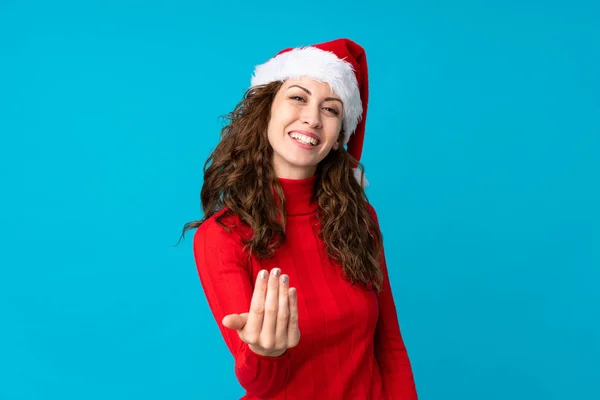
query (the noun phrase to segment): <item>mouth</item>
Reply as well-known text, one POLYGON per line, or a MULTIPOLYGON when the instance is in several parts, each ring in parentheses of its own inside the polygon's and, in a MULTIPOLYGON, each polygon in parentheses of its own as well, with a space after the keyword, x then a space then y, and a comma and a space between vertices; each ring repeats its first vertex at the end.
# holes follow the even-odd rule
POLYGON ((292 131, 288 133, 291 138, 299 144, 306 146, 316 147, 320 144, 320 140, 314 135, 307 132, 303 133, 298 131, 292 131))

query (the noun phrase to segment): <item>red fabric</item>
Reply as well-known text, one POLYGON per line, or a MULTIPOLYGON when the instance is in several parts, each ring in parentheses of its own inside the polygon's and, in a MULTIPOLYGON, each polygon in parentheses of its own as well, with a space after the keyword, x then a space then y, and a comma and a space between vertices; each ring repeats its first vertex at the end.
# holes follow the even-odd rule
MULTIPOLYGON (((241 237, 248 233, 234 216, 227 223, 238 225, 229 233, 217 224, 214 217, 203 223, 194 235, 194 255, 200 279, 210 307, 228 347, 235 359, 235 373, 240 384, 247 392, 243 399, 344 399, 371 400, 388 399, 416 400, 417 396, 410 363, 401 335, 384 258, 382 257, 385 278, 383 292, 378 294, 362 285, 351 285, 343 279, 341 267, 327 256, 323 242, 318 237, 317 206, 312 200, 315 177, 303 180, 280 179, 286 198, 286 211, 288 219, 286 230, 287 240, 276 252, 273 258, 266 260, 248 259, 242 248, 241 237), (301 337, 298 346, 287 350, 282 356, 275 358, 259 356, 240 340, 237 332, 223 327, 221 321, 226 314, 248 312, 256 276, 261 269, 270 270, 276 266, 290 276, 290 285, 297 288, 301 337)), ((371 209, 376 220, 375 210, 371 209)))

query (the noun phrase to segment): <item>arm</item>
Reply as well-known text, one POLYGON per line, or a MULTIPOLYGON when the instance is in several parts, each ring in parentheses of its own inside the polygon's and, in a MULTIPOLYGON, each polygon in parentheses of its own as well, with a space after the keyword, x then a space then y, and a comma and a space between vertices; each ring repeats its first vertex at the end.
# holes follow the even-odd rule
MULTIPOLYGON (((375 333, 375 353, 382 376, 385 391, 391 400, 417 400, 417 394, 410 362, 401 334, 386 263, 385 255, 382 248, 380 259, 383 276, 383 287, 382 292, 378 294, 379 306, 379 318, 375 333)), ((372 216, 379 227, 377 217, 374 209, 369 205, 372 216)))
POLYGON ((212 219, 200 226, 194 236, 194 257, 201 282, 210 308, 222 334, 227 346, 235 359, 235 374, 240 384, 250 395, 259 397, 268 396, 281 390, 285 383, 289 365, 289 351, 278 357, 261 356, 252 351, 246 343, 241 340, 236 330, 225 328, 221 322, 224 316, 235 313, 245 313, 249 310, 254 288, 252 277, 247 265, 247 257, 243 252, 241 240, 233 234, 227 232, 212 219))

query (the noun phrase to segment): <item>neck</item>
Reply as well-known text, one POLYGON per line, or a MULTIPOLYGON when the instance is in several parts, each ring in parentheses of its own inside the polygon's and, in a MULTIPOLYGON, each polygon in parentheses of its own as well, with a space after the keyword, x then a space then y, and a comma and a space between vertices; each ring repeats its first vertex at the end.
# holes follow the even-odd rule
POLYGON ((287 216, 302 215, 312 214, 317 211, 318 206, 314 196, 315 192, 314 188, 316 180, 316 175, 309 176, 311 177, 300 179, 295 179, 279 177, 278 178, 283 190, 285 198, 285 211, 287 216))
POLYGON ((278 178, 292 180, 300 180, 307 179, 315 175, 316 171, 316 166, 312 166, 299 168, 295 168, 289 165, 279 165, 280 163, 273 162, 275 174, 278 178))

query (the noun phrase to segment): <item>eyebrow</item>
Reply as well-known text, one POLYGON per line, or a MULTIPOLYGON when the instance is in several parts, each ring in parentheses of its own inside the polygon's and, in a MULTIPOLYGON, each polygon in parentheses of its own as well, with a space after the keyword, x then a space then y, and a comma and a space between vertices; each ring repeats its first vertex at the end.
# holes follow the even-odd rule
MULTIPOLYGON (((299 88, 307 93, 307 94, 312 95, 312 93, 307 89, 301 86, 297 85, 292 85, 287 88, 289 89, 295 87, 299 88)), ((333 97, 328 97, 323 100, 325 101, 339 101, 343 106, 343 103, 341 99, 333 97)))

